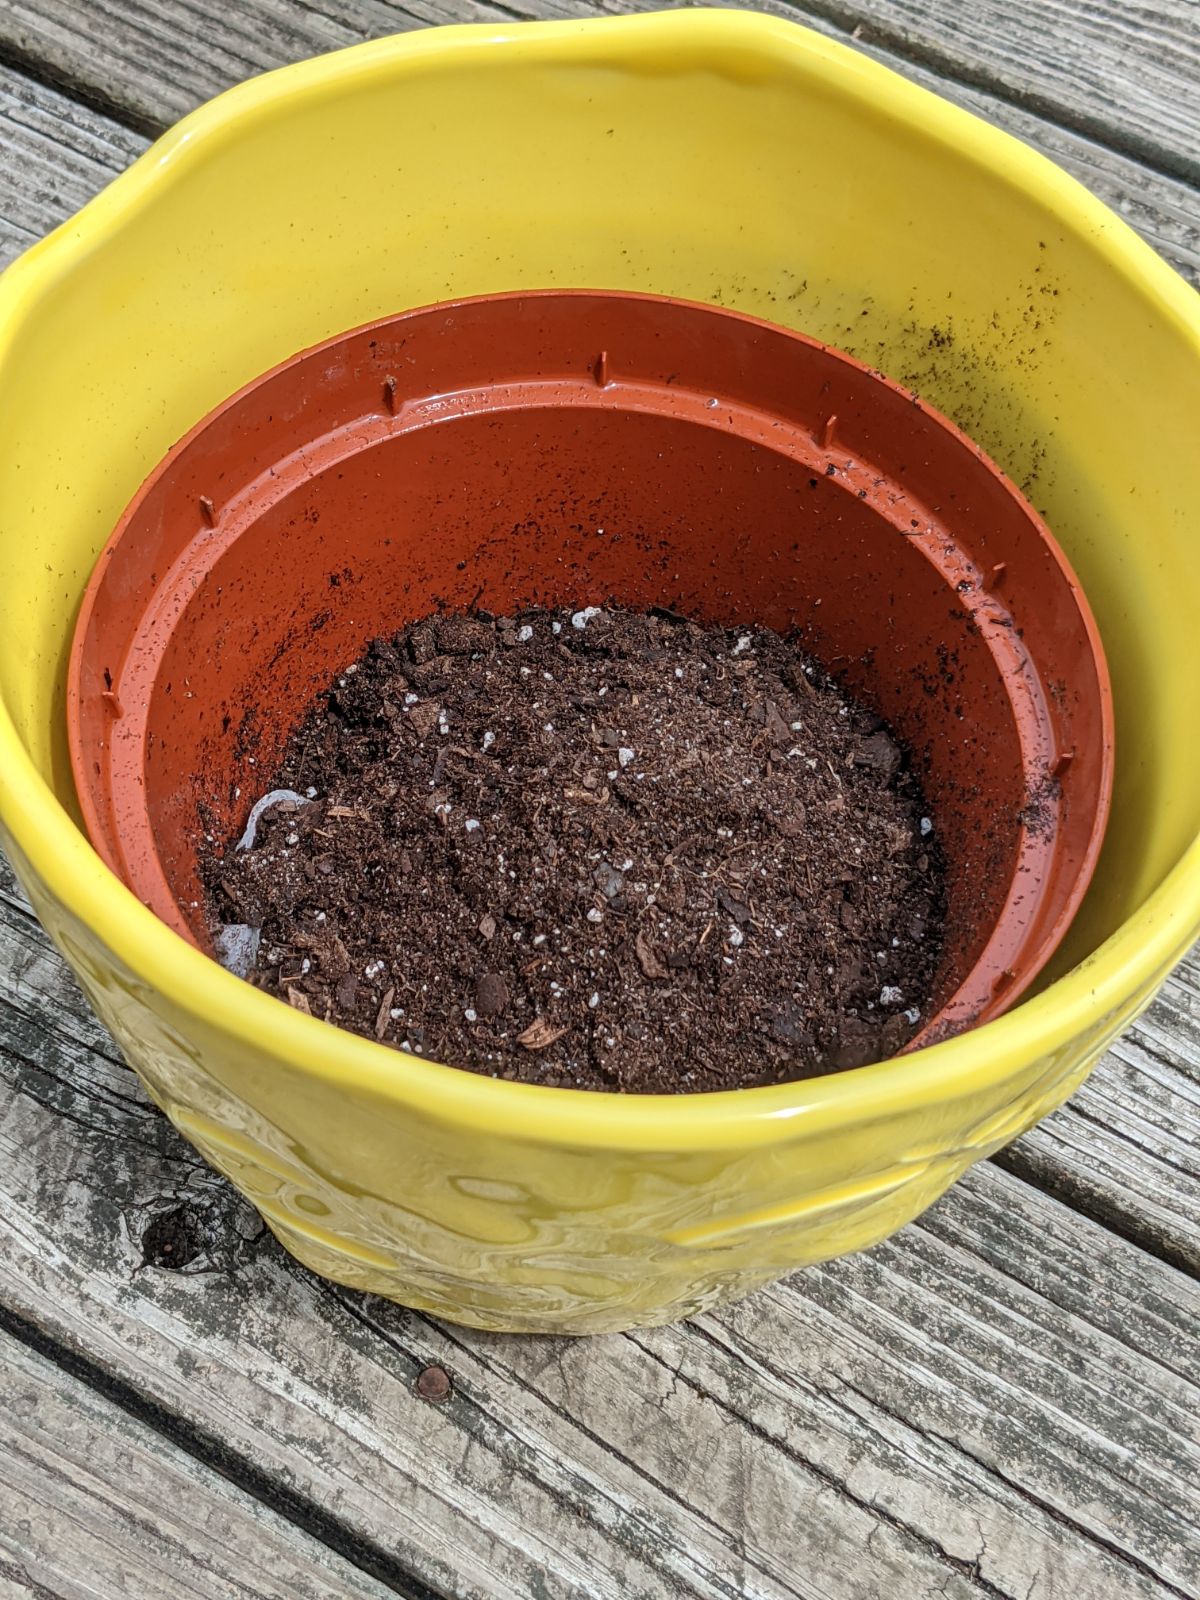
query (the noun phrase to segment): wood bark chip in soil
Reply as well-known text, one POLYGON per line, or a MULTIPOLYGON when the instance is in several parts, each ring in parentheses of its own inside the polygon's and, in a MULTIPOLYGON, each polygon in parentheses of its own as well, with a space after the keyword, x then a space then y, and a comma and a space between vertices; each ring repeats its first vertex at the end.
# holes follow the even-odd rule
POLYGON ((668 613, 588 609, 428 618, 371 647, 311 708, 271 785, 297 794, 262 813, 251 845, 210 855, 206 867, 212 925, 262 928, 251 981, 301 1009, 382 1042, 483 1073, 555 1086, 651 1093, 692 1092, 783 1082, 865 1064, 899 1051, 933 1009, 944 907, 944 865, 918 783, 892 734, 788 640, 762 628, 708 628, 668 613))

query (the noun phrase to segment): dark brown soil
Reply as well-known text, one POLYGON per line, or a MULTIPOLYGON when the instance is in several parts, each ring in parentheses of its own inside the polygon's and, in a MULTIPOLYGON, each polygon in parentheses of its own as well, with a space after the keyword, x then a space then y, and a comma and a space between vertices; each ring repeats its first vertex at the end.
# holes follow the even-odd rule
POLYGON ((252 981, 301 1008, 372 1038, 483 1073, 553 1085, 631 1092, 691 1092, 781 1082, 860 1065, 896 1052, 922 1025, 938 971, 944 876, 919 787, 892 735, 788 641, 764 629, 707 629, 676 616, 588 610, 509 618, 435 616, 375 645, 320 699, 293 738, 274 785, 299 795, 262 812, 253 843, 208 863, 214 929, 234 923, 262 929, 252 981))

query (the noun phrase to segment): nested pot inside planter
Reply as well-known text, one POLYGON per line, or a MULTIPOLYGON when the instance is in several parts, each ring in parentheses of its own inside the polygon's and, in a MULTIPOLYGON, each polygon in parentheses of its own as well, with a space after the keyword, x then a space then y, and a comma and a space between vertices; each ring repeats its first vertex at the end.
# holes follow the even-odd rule
MULTIPOLYGON (((830 348, 739 314, 643 295, 550 291, 487 297, 389 317, 303 353, 242 390, 185 437, 141 489, 97 566, 82 608, 70 666, 70 734, 79 797, 94 843, 112 867, 170 927, 212 952, 212 843, 237 839, 315 700, 373 643, 431 614, 508 617, 537 608, 614 607, 787 636, 896 736, 921 789, 946 872, 939 962, 912 1046, 994 1017, 1028 988, 1062 936, 1088 883, 1107 817, 1112 745, 1108 681, 1094 623, 1069 567, 1037 516, 974 445, 917 399, 830 348)), ((668 981, 644 950, 642 977, 668 981)), ((448 982, 446 1005, 471 1006, 448 982)))

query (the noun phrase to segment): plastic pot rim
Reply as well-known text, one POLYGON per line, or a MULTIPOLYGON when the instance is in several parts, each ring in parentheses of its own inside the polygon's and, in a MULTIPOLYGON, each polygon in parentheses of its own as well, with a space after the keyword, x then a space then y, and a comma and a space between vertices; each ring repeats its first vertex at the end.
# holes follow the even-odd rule
MULTIPOLYGON (((979 1092, 1051 1054, 1102 1019, 1120 1027, 1130 995, 1159 981, 1189 947, 1200 916, 1200 836, 1134 913, 1072 972, 993 1022, 944 1043, 867 1067, 774 1087, 683 1096, 626 1096, 494 1080, 397 1052, 304 1015, 234 977, 168 929, 106 867, 27 754, 7 709, 0 701, 0 823, 17 852, 139 983, 159 992, 176 1015, 204 1020, 220 1014, 228 1031, 252 1040, 287 1073, 311 1076, 447 1123, 470 1121, 502 1138, 580 1148, 679 1151, 766 1145, 800 1118, 813 1134, 858 1115, 876 1117, 979 1092)), ((693 10, 581 21, 455 26, 389 38, 281 69, 228 91, 186 117, 78 214, 20 258, 0 279, 0 355, 47 285, 146 206, 203 152, 245 134, 289 100, 320 100, 355 77, 390 77, 400 61, 412 72, 462 52, 507 51, 530 60, 593 59, 597 34, 613 53, 628 59, 654 43, 679 47, 689 40, 785 67, 789 63, 954 148, 989 178, 1054 209, 1141 298, 1200 353, 1200 298, 1133 231, 1077 182, 1023 143, 843 46, 792 23, 743 12, 693 10)))
MULTIPOLYGON (((139 628, 165 594, 191 593, 257 525, 257 516, 241 526, 231 543, 212 543, 212 530, 198 524, 188 544, 171 558, 172 571, 186 562, 187 577, 156 580, 150 569, 161 564, 160 556, 142 554, 146 520, 164 485, 181 505, 187 493, 176 486, 176 472, 187 473, 191 452, 232 418, 240 419, 237 437, 264 427, 262 414, 283 379, 288 395, 306 412, 314 387, 325 387, 327 367, 339 367, 368 335, 404 346, 422 330, 453 318, 466 326, 467 347, 480 342, 491 352, 507 327, 544 304, 550 317, 567 316, 566 344, 574 332, 570 312, 584 319, 598 302, 617 325, 609 331, 622 348, 621 315, 628 309, 656 320, 656 333, 667 336, 702 318, 710 334, 742 328, 755 350, 789 348, 798 362, 821 354, 862 383, 860 402, 866 411, 901 400, 906 419, 915 409, 952 448, 955 464, 939 487, 953 501, 958 491, 974 492, 974 477, 992 478, 1031 532, 1073 598, 1077 621, 1065 630, 1088 641, 1088 665, 1095 678, 1094 732, 1076 726, 1070 737, 1095 745, 1101 751, 1093 804, 1073 826, 1058 808, 1049 859, 1035 865, 1020 849, 1007 884, 977 926, 987 932, 973 962, 958 972, 903 1053, 926 1048, 928 1044, 1010 1010, 1036 981, 1057 950, 1089 888, 1101 852, 1110 812, 1114 775, 1114 721, 1111 680, 1097 624, 1078 576, 1047 524, 991 457, 944 414, 903 386, 832 344, 741 311, 667 295, 624 290, 550 288, 510 290, 438 301, 371 320, 306 347, 256 376, 214 407, 168 451, 147 476, 123 512, 90 577, 76 619, 68 663, 67 692, 68 738, 76 792, 90 838, 101 841, 102 853, 142 902, 206 954, 209 948, 180 915, 180 889, 166 865, 150 813, 149 784, 143 772, 116 758, 113 741, 98 738, 83 681, 99 678, 98 661, 124 661, 111 686, 118 694, 139 628), (112 581, 112 561, 133 560, 143 608, 133 634, 111 636, 97 616, 112 581), (1021 875, 1039 868, 1045 867, 1035 906, 1051 886, 1067 885, 1063 903, 1048 927, 1021 909, 1030 898, 1021 875), (1018 949, 998 950, 996 941, 1025 925, 1018 949), (1062 848, 1068 839, 1081 852, 1072 872, 1062 859, 1062 848)), ((1008 710, 1027 797, 1045 776, 1043 739, 1053 748, 1062 735, 1045 705, 1040 715, 1029 710, 1014 690, 1032 663, 1044 689, 1053 672, 1069 670, 1053 656, 1056 638, 1038 630, 1039 645, 1026 662, 1009 656, 1010 627, 999 633, 981 624, 991 662, 1005 689, 1004 709, 1008 710)), ((637 346, 620 357, 622 375, 634 387, 625 415, 672 415, 662 396, 655 407, 654 381, 637 346)), ((171 626, 153 629, 143 657, 157 681, 177 628, 185 626, 186 610, 175 613, 171 626)), ((235 502, 246 489, 235 462, 219 460, 207 464, 227 499, 235 502)), ((759 417, 775 416, 789 436, 808 439, 812 419, 782 418, 766 400, 759 417)), ((891 455, 907 446, 876 442, 868 470, 889 476, 891 455)), ((988 608, 987 590, 960 597, 942 592, 971 617, 988 608)), ((496 387, 535 381, 541 368, 506 369, 496 387)), ((687 370, 674 376, 671 394, 708 392, 687 370)), ((288 423, 279 423, 281 464, 298 449, 288 423)), ((155 733, 165 736, 151 709, 143 729, 143 756, 155 733)), ((962 550, 969 550, 947 514, 939 545, 948 537, 962 550)), ((996 546, 985 559, 1004 556, 1012 563, 1020 552, 996 546)), ((1036 581, 1023 565, 1029 554, 1017 562, 1017 583, 1036 581)), ((797 464, 799 459, 781 444, 766 446, 797 464)), ((599 590, 579 592, 577 602, 603 598, 599 590)), ((126 593, 132 577, 122 562, 121 592, 126 593)), ((708 372, 713 394, 721 392, 717 373, 708 372)), ((440 381, 436 369, 420 380, 436 384, 440 381)), ((554 405, 540 395, 526 404, 554 405)), ((906 540, 884 542, 892 552, 906 540)), ((882 414, 872 419, 881 429, 887 425, 882 414)), ((110 719, 100 714, 107 734, 110 719)), ((1064 630, 1059 617, 1053 634, 1064 630)))

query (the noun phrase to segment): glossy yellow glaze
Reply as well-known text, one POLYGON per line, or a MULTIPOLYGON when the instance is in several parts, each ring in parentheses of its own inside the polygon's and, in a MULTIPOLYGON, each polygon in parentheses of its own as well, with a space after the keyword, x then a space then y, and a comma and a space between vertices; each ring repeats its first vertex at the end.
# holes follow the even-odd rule
POLYGON ((289 1249, 327 1275, 484 1327, 588 1332, 665 1320, 737 1295, 791 1267, 873 1243, 918 1213, 963 1170, 1062 1101, 1200 930, 1200 677, 1196 661, 1200 301, 1125 226, 1053 166, 991 128, 805 29, 743 13, 687 11, 603 21, 438 30, 368 45, 245 84, 187 119, 84 211, 0 278, 0 835, 50 932, 151 1092, 189 1139, 253 1199, 289 1249), (75 610, 94 558, 139 481, 173 441, 229 391, 300 347, 386 312, 455 295, 543 285, 636 288, 734 305, 837 343, 914 386, 976 436, 1042 509, 1087 587, 1110 657, 1118 721, 1114 818, 1095 885, 1046 986, 1004 1019, 933 1050, 809 1084, 687 1099, 622 1099, 492 1082, 392 1052, 298 1014, 232 978, 164 929, 103 868, 78 829, 63 732, 63 670, 75 610))

